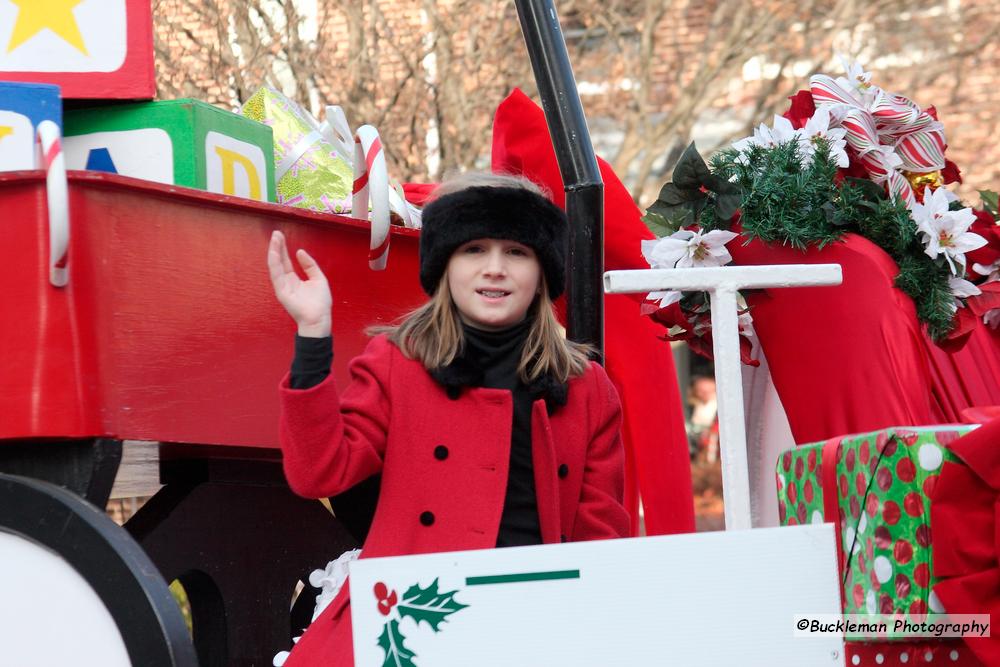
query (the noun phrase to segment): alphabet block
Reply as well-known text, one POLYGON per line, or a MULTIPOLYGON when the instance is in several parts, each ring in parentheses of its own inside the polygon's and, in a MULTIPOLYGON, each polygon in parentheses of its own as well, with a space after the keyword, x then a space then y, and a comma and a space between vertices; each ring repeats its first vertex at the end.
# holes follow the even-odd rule
POLYGON ((39 123, 44 120, 49 120, 62 125, 62 108, 58 86, 49 85, 0 82, 0 171, 36 169, 35 131, 39 123))
POLYGON ((151 99, 155 93, 155 77, 153 63, 151 0, 0 0, 0 79, 59 84, 66 99, 151 99))
POLYGON ((66 115, 65 150, 68 168, 106 171, 162 183, 186 186, 263 201, 275 201, 272 128, 238 115, 195 100, 183 99, 69 111, 66 115))

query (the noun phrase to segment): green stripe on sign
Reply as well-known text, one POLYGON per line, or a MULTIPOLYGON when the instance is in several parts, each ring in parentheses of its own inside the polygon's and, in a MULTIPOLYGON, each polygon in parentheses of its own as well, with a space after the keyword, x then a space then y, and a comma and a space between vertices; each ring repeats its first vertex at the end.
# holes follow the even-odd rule
POLYGON ((561 571, 533 572, 514 574, 466 577, 466 586, 497 584, 551 580, 572 579, 580 579, 580 570, 563 570, 561 571))

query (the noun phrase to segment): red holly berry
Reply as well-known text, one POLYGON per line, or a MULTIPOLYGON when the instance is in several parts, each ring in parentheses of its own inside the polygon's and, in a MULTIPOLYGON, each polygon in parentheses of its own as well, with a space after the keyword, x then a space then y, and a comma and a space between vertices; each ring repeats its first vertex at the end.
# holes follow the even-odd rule
POLYGON ((911 544, 905 539, 896 540, 893 550, 893 557, 898 564, 903 565, 909 563, 913 556, 913 549, 911 544))
POLYGON ((932 535, 930 525, 923 524, 918 526, 915 533, 915 539, 918 545, 925 548, 931 545, 932 535))
POLYGON ((813 485, 811 480, 806 480, 803 490, 803 495, 807 503, 812 503, 814 496, 814 492, 813 485))
POLYGON ((925 496, 930 500, 934 500, 934 490, 938 481, 939 475, 935 474, 925 479, 922 488, 925 496))
POLYGON ((916 492, 911 492, 904 497, 904 508, 907 514, 914 517, 920 517, 923 513, 923 500, 920 494, 916 492))
POLYGON ((863 587, 859 584, 855 584, 852 590, 852 595, 855 606, 859 608, 862 608, 865 602, 865 593, 863 587))
POLYGON ((904 601, 909 595, 911 590, 911 586, 909 578, 903 573, 898 573, 895 579, 896 600, 904 601))
POLYGON ((882 517, 885 523, 889 525, 894 525, 899 521, 901 514, 899 506, 895 501, 888 500, 883 503, 882 517))
POLYGON ((925 563, 920 563, 915 568, 913 574, 913 581, 918 587, 927 588, 929 583, 929 566, 925 563))
POLYGON ((911 459, 907 457, 899 460, 896 466, 896 475, 899 480, 905 483, 908 483, 913 481, 916 475, 916 469, 911 459))
POLYGON ((791 469, 792 451, 786 451, 782 456, 782 467, 786 473, 791 469))
POLYGON ((856 460, 856 453, 854 449, 849 449, 846 454, 846 468, 848 472, 852 472, 855 466, 856 460))
POLYGON ((795 475, 797 479, 801 479, 804 472, 804 460, 800 457, 795 460, 795 475))
POLYGON ((390 612, 393 606, 397 604, 398 599, 397 594, 394 590, 390 593, 386 585, 382 582, 378 582, 373 586, 373 591, 377 600, 377 606, 380 613, 387 616, 390 612))
POLYGON ((859 452, 859 458, 862 464, 866 464, 869 462, 870 452, 870 444, 868 440, 865 440, 861 445, 859 452))
POLYGON ((879 506, 879 501, 878 497, 874 494, 869 494, 866 500, 866 509, 869 515, 874 518, 878 512, 879 506))
POLYGON ((817 453, 816 449, 812 449, 809 453, 807 462, 809 471, 814 471, 816 467, 817 463, 817 453))
POLYGON ((881 550, 885 550, 889 548, 891 544, 891 534, 887 527, 883 526, 878 526, 875 530, 875 545, 881 550))

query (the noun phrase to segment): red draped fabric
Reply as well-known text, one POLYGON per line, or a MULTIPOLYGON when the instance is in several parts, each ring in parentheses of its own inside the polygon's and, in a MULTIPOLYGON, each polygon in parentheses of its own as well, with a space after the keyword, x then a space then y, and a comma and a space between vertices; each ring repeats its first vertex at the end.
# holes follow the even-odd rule
POLYGON ((761 290, 748 294, 755 327, 796 443, 809 443, 849 433, 875 430, 889 426, 933 424, 939 420, 931 401, 932 376, 923 336, 912 301, 892 284, 898 268, 886 253, 863 237, 848 234, 843 241, 802 251, 787 246, 737 239, 727 245, 737 265, 838 263, 842 266, 844 279, 839 287, 791 288, 761 290))
MULTIPOLYGON (((623 432, 627 457, 626 503, 633 517, 633 531, 637 527, 638 503, 641 494, 647 534, 664 534, 694 531, 694 516, 690 466, 679 390, 670 346, 656 337, 663 329, 640 314, 638 304, 644 295, 610 295, 605 297, 605 322, 606 367, 622 398, 624 419, 623 432)), ((492 161, 493 171, 522 174, 549 189, 557 205, 566 206, 563 184, 542 109, 517 89, 499 106, 494 120, 492 161)), ((605 187, 605 270, 649 268, 641 255, 640 240, 654 238, 640 219, 640 213, 629 193, 606 162, 598 160, 605 187)), ((556 305, 564 310, 565 302, 556 305)))
POLYGON ((925 338, 925 343, 932 373, 932 389, 938 421, 942 423, 966 421, 961 413, 971 407, 1000 406, 1000 333, 991 330, 980 321, 977 325, 965 346, 954 352, 945 351, 925 338))

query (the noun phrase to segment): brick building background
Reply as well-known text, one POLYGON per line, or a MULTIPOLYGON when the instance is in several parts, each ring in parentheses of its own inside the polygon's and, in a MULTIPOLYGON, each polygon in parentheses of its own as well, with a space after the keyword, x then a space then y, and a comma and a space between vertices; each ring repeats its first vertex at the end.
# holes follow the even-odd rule
MULTIPOLYGON (((1000 73, 1000 0, 949 0, 918 3, 889 0, 820 2, 807 0, 568 0, 557 4, 597 151, 612 162, 641 204, 651 201, 680 150, 694 138, 704 153, 749 133, 752 126, 787 108, 785 97, 806 86, 811 72, 841 75, 835 52, 860 58, 883 88, 908 96, 922 106, 935 105, 946 128, 950 157, 962 167, 966 182, 958 191, 970 203, 978 203, 977 188, 1000 189, 1000 148, 994 138, 1000 129, 1000 93, 995 83, 1000 73)), ((435 181, 451 170, 488 164, 491 119, 496 106, 515 85, 534 95, 534 86, 513 3, 493 0, 154 0, 159 97, 191 96, 234 109, 262 84, 275 85, 322 117, 326 103, 343 105, 352 124, 373 123, 382 134, 394 179, 435 181)))

